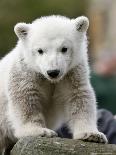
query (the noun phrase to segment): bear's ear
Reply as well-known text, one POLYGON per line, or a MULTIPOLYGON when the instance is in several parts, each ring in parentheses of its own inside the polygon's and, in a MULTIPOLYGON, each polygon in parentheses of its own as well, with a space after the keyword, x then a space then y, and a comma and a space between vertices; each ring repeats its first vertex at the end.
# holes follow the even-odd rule
POLYGON ((86 32, 89 26, 89 22, 88 18, 84 16, 79 16, 81 17, 77 17, 76 19, 73 19, 74 24, 75 23, 77 31, 82 32, 86 32))
POLYGON ((23 23, 19 23, 15 25, 14 30, 15 33, 19 39, 25 39, 28 33, 29 29, 29 24, 23 23))

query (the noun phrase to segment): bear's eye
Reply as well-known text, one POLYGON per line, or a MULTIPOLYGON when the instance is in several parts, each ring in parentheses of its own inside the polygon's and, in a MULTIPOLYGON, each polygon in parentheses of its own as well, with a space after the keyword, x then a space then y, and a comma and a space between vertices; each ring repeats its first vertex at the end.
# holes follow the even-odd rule
POLYGON ((42 55, 44 52, 42 49, 38 49, 38 53, 42 55))
POLYGON ((68 47, 62 47, 61 51, 62 53, 66 53, 68 49, 66 48, 68 47))

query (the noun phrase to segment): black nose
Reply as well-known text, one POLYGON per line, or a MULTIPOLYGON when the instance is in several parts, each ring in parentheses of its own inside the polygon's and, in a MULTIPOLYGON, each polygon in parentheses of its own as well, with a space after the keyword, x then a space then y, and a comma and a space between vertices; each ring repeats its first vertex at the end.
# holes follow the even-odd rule
POLYGON ((51 78, 55 78, 59 75, 60 71, 58 70, 48 70, 47 73, 51 78))

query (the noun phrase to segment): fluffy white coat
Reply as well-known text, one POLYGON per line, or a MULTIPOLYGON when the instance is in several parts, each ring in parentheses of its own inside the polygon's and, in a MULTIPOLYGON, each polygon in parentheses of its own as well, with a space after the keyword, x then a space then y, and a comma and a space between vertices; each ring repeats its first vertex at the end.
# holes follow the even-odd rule
POLYGON ((74 139, 85 139, 89 141, 103 142, 107 142, 105 135, 97 130, 96 115, 96 101, 93 89, 92 89, 89 78, 89 72, 87 52, 87 41, 86 32, 90 23, 87 18, 82 16, 75 19, 70 19, 66 17, 58 16, 50 16, 48 17, 43 17, 36 20, 31 24, 19 23, 15 26, 14 30, 19 39, 18 43, 14 49, 0 61, 0 132, 1 148, 7 147, 9 141, 14 142, 19 138, 32 135, 37 135, 50 137, 58 135, 54 131, 64 123, 66 123, 70 128, 74 139), (48 74, 48 70, 59 70, 59 75, 55 78, 51 78, 48 74))

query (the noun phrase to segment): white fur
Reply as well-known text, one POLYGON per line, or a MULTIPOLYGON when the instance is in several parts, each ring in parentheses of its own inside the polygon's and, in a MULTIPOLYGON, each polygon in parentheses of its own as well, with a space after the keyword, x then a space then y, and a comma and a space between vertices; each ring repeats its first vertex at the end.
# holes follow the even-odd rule
MULTIPOLYGON (((51 130, 55 130, 65 122, 69 125, 75 139, 84 139, 85 132, 89 135, 94 134, 102 135, 97 131, 96 118, 96 105, 95 96, 92 88, 89 81, 89 71, 87 55, 87 43, 86 32, 89 25, 88 19, 85 17, 81 17, 74 19, 70 19, 65 17, 59 16, 51 16, 47 17, 43 17, 36 20, 31 24, 19 23, 15 26, 14 30, 19 39, 16 47, 7 55, 0 61, 0 99, 1 97, 0 106, 0 111, 2 111, 1 106, 6 108, 0 116, 0 120, 7 120, 9 123, 9 125, 1 121, 1 126, 6 126, 6 135, 8 134, 7 130, 12 131, 14 137, 18 138, 30 135, 42 135, 53 136, 56 134, 51 130), (30 86, 30 82, 36 77, 35 73, 43 75, 45 79, 39 79, 37 85, 40 84, 36 89, 38 89, 40 94, 39 98, 43 97, 41 105, 46 111, 46 107, 48 108, 44 115, 41 111, 37 116, 31 116, 32 122, 40 117, 44 124, 39 123, 39 127, 37 124, 31 123, 31 120, 24 123, 23 113, 20 106, 22 106, 25 101, 24 95, 23 98, 18 98, 20 92, 25 91, 33 86, 36 81, 34 81, 30 86), (52 80, 47 74, 47 70, 53 70, 55 69, 60 70, 60 74, 58 78, 52 80), (66 53, 62 53, 61 50, 64 46, 68 49, 66 53), (42 49, 44 52, 42 55, 38 53, 38 49, 42 49), (19 91, 18 96, 16 96, 15 92, 19 91), (15 80, 17 76, 19 74, 17 80, 15 80), (19 84, 17 81, 19 79, 19 84)), ((34 97, 29 95, 31 102, 32 100, 37 101, 34 97)), ((101 142, 107 140, 103 134, 101 142)), ((11 138, 13 135, 7 135, 11 138)), ((29 105, 32 106, 30 101, 29 105)), ((94 139, 96 142, 95 136, 94 139)))

